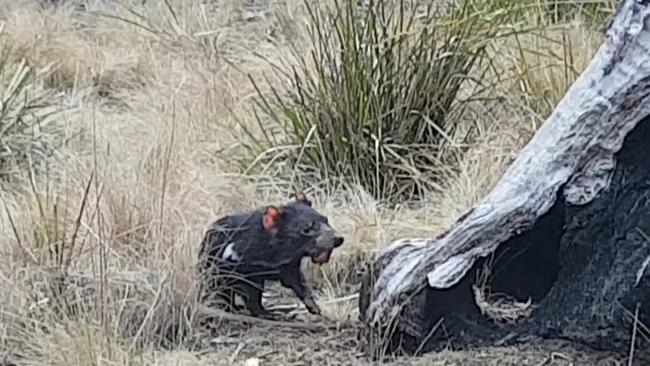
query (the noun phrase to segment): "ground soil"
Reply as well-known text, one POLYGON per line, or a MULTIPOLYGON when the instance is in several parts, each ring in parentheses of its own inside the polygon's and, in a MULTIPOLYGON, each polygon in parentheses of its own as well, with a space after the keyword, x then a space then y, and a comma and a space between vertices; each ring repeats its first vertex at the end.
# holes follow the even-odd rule
MULTIPOLYGON (((316 331, 290 328, 282 326, 256 325, 245 326, 232 324, 226 326, 229 330, 225 332, 223 325, 215 337, 204 337, 200 347, 203 357, 222 360, 224 355, 229 355, 229 364, 244 364, 246 360, 259 359, 259 365, 372 365, 381 364, 411 366, 421 365, 498 366, 536 366, 621 365, 627 362, 626 357, 598 351, 565 341, 555 340, 546 340, 513 346, 475 348, 470 350, 450 350, 418 356, 389 357, 381 363, 377 361, 373 362, 363 350, 363 343, 358 335, 360 324, 355 322, 339 325, 338 329, 316 331)), ((304 314, 296 316, 287 316, 285 320, 315 324, 320 322, 328 323, 320 317, 304 314)))

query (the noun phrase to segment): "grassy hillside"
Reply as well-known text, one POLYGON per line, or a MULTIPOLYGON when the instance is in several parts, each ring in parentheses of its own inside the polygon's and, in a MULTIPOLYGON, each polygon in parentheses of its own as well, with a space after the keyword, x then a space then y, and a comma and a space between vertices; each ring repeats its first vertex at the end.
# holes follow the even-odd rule
MULTIPOLYGON (((272 365, 371 363, 359 349, 356 293, 364 265, 392 240, 410 236, 431 236, 448 227, 466 209, 488 191, 594 55, 602 39, 602 27, 613 6, 613 1, 553 3, 541 0, 459 1, 459 7, 423 6, 383 18, 364 8, 344 18, 333 18, 338 2, 290 0, 244 1, 128 1, 58 1, 59 6, 25 0, 0 2, 0 90, 2 97, 0 123, 0 285, 0 353, 20 365, 239 365, 252 356, 272 365), (331 329, 314 333, 288 328, 223 323, 213 335, 195 325, 195 264, 199 243, 207 225, 221 215, 286 200, 294 187, 301 187, 347 240, 326 267, 304 263, 327 320, 309 316, 301 308, 294 312, 297 321, 331 324, 331 329), (321 38, 316 30, 338 29, 339 39, 321 38)), ((390 361, 396 364, 542 364, 581 364, 589 355, 556 344, 444 354, 390 361), (550 355, 562 351, 566 358, 550 355)), ((284 289, 275 286, 268 301, 291 305, 298 301, 284 289)))

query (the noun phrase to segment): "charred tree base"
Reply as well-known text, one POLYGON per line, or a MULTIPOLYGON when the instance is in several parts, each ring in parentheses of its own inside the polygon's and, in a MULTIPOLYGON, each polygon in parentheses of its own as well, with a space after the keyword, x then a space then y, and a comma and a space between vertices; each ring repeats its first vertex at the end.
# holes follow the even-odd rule
MULTIPOLYGON (((626 139, 626 143, 617 158, 618 165, 614 172, 609 186, 596 200, 582 207, 568 207, 565 211, 566 223, 560 245, 561 268, 556 282, 529 321, 540 335, 565 337, 586 343, 595 348, 624 350, 630 347, 632 328, 635 321, 641 326, 650 324, 650 277, 646 268, 650 259, 650 150, 646 147, 650 137, 650 122, 647 117, 626 139)), ((638 350, 650 350, 650 343, 639 344, 638 350)))
MULTIPOLYGON (((570 340, 598 350, 628 354, 634 337, 634 350, 638 359, 650 363, 650 150, 646 147, 650 138, 650 118, 645 118, 626 138, 624 146, 617 155, 617 165, 611 176, 610 184, 596 199, 584 206, 568 206, 559 194, 554 206, 527 231, 501 244, 494 253, 495 261, 489 283, 492 292, 505 293, 521 301, 532 300, 534 310, 516 324, 501 324, 484 315, 477 304, 472 290, 477 274, 487 259, 479 260, 459 283, 445 290, 437 290, 427 287, 406 303, 400 315, 396 331, 388 339, 388 352, 413 353, 438 350, 444 347, 462 348, 476 346, 510 344, 538 338, 570 340)), ((386 333, 389 329, 374 329, 374 333, 386 333)))

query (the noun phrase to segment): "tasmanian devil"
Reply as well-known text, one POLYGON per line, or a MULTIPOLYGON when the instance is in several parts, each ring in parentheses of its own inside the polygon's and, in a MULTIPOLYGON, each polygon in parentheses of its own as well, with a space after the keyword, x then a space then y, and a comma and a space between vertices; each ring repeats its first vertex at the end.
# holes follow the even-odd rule
POLYGON ((313 262, 321 265, 329 261, 332 251, 343 244, 344 238, 329 225, 327 218, 311 207, 311 203, 302 193, 298 193, 295 199, 283 206, 278 207, 272 205, 250 212, 225 216, 212 223, 202 240, 199 253, 199 265, 201 301, 208 299, 221 299, 230 310, 238 310, 242 308, 235 305, 235 294, 242 297, 249 312, 255 316, 268 314, 262 305, 262 295, 266 281, 279 281, 284 286, 291 289, 304 304, 311 314, 320 314, 321 310, 317 304, 300 268, 302 258, 310 257, 313 262))

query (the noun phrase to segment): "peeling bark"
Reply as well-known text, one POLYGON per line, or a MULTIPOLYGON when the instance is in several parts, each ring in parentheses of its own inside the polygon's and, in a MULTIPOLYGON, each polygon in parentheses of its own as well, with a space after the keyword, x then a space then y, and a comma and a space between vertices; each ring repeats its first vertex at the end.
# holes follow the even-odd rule
POLYGON ((436 238, 402 239, 390 245, 375 263, 373 272, 365 280, 359 304, 361 316, 370 333, 395 327, 400 337, 407 336, 418 342, 424 341, 430 328, 439 318, 462 314, 462 318, 484 323, 468 291, 476 269, 488 256, 505 248, 527 251, 518 264, 503 270, 507 275, 494 279, 496 286, 540 300, 539 308, 529 320, 515 330, 493 329, 482 339, 506 337, 509 331, 519 334, 557 334, 568 337, 598 333, 605 337, 623 324, 618 303, 625 309, 642 302, 642 310, 649 310, 650 293, 647 281, 650 264, 650 245, 637 230, 650 222, 650 209, 646 210, 646 181, 650 181, 650 163, 644 164, 640 157, 649 158, 644 152, 650 113, 650 1, 624 0, 620 4, 607 32, 607 37, 590 64, 571 87, 541 128, 524 148, 490 193, 473 207, 446 232, 436 238), (537 277, 522 275, 535 266, 535 257, 531 252, 549 259, 550 268, 540 268, 537 277), (636 198, 630 201, 621 200, 622 195, 636 198), (611 269, 615 275, 608 279, 606 271, 611 269), (634 216, 627 219, 618 219, 623 214, 634 216), (584 323, 592 319, 593 326, 584 323), (562 317, 573 317, 573 322, 562 317))

